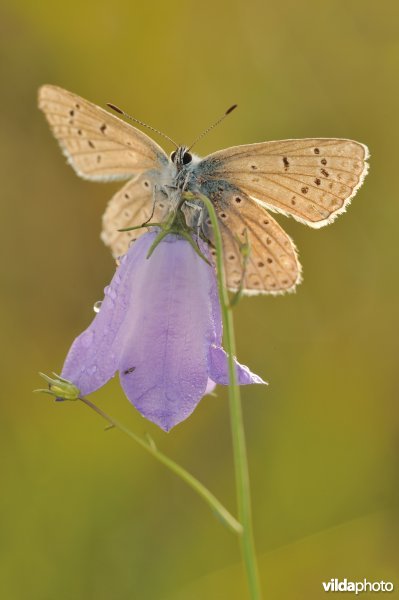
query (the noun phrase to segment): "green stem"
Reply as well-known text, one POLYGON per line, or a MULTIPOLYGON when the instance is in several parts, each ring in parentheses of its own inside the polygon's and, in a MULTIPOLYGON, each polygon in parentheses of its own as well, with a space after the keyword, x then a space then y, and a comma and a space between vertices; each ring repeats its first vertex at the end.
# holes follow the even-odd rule
POLYGON ((262 596, 259 577, 253 533, 248 464, 240 394, 240 389, 238 385, 234 361, 235 353, 236 355, 233 318, 225 281, 222 240, 219 226, 215 210, 209 198, 201 194, 196 194, 197 198, 205 204, 212 224, 214 236, 214 242, 216 249, 217 275, 224 331, 224 345, 228 355, 229 379, 229 399, 235 470, 238 511, 238 517, 243 527, 243 532, 240 538, 241 550, 247 578, 251 600, 260 600, 262 596))
POLYGON ((203 498, 213 511, 231 531, 237 534, 242 534, 243 527, 228 511, 212 493, 199 481, 179 465, 158 450, 151 438, 146 441, 141 438, 122 424, 108 415, 96 405, 85 397, 79 397, 79 400, 85 404, 106 420, 110 426, 117 428, 137 443, 155 458, 178 476, 203 498))

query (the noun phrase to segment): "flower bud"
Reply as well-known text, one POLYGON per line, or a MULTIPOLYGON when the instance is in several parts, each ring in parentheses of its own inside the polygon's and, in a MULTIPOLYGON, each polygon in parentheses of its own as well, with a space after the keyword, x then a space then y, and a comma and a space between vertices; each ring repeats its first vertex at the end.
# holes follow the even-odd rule
POLYGON ((49 394, 55 397, 60 400, 75 400, 79 399, 80 395, 80 391, 78 387, 68 380, 63 378, 55 373, 53 372, 54 378, 52 378, 43 373, 39 373, 41 377, 47 381, 48 385, 48 389, 38 389, 33 391, 40 392, 49 394))

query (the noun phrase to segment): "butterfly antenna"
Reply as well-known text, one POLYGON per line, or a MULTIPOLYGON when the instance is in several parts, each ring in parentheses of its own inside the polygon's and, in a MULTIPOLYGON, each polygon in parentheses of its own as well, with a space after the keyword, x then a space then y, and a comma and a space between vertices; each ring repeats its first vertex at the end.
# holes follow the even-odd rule
POLYGON ((194 145, 201 139, 210 131, 223 121, 227 115, 228 115, 234 110, 237 108, 237 104, 234 104, 215 122, 199 135, 194 141, 188 149, 187 152, 191 150, 194 145))
POLYGON ((111 103, 107 103, 107 106, 116 112, 122 115, 126 118, 141 125, 142 126, 158 134, 172 143, 177 149, 179 145, 168 136, 162 132, 155 128, 147 124, 142 121, 131 116, 115 105, 111 103))

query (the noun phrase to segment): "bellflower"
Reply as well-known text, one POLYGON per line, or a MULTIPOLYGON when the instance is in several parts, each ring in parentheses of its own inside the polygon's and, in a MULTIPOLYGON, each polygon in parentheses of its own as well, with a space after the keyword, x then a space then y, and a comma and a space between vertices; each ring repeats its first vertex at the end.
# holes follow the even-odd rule
MULTIPOLYGON (((100 388, 118 371, 123 389, 128 398, 141 414, 167 431, 190 415, 202 397, 213 389, 216 383, 225 385, 229 384, 227 356, 222 347, 222 323, 215 270, 202 259, 187 241, 175 234, 166 235, 147 260, 147 254, 157 235, 155 230, 141 236, 123 257, 109 286, 104 290, 105 294, 101 307, 91 324, 72 344, 63 368, 62 377, 70 381, 79 388, 82 395, 86 395, 100 388)), ((246 367, 235 361, 238 384, 264 383, 261 378, 254 374, 246 367)), ((200 249, 205 256, 209 256, 206 244, 200 242, 200 249)))

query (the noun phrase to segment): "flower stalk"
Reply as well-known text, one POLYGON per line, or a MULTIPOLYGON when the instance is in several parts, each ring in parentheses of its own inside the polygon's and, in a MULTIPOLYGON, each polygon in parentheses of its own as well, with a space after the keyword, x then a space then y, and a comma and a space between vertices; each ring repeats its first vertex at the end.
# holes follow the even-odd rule
POLYGON ((197 493, 209 505, 211 509, 231 531, 237 534, 241 534, 243 530, 242 526, 210 491, 197 479, 182 467, 164 454, 157 448, 153 439, 149 436, 144 440, 121 423, 108 415, 91 401, 84 397, 79 397, 80 401, 90 408, 107 421, 110 427, 116 428, 132 439, 156 459, 179 477, 197 493))
POLYGON ((150 436, 144 439, 137 435, 124 425, 106 413, 94 403, 86 398, 80 395, 79 389, 69 381, 55 374, 53 379, 44 374, 39 373, 48 383, 48 389, 38 389, 33 391, 44 393, 51 395, 57 399, 63 400, 80 401, 90 408, 100 416, 107 421, 108 425, 107 429, 114 428, 118 429, 147 451, 151 455, 179 477, 197 493, 206 502, 217 517, 234 533, 240 535, 243 529, 241 525, 212 493, 197 479, 182 467, 159 450, 150 436))
MULTIPOLYGON (((199 193, 193 195, 189 192, 186 196, 188 200, 195 198, 203 202, 207 210, 213 228, 216 253, 217 275, 224 333, 224 343, 228 357, 229 379, 230 383, 228 387, 235 471, 238 512, 238 518, 243 527, 243 531, 240 537, 241 549, 251 600, 261 600, 262 596, 259 577, 253 531, 248 463, 240 393, 234 363, 234 359, 236 352, 232 308, 225 283, 225 275, 224 271, 222 239, 215 210, 209 198, 199 193)), ((246 256, 244 253, 244 266, 246 256)))

